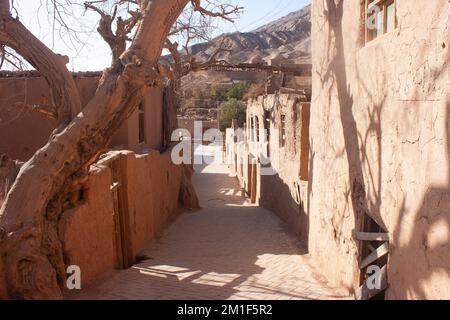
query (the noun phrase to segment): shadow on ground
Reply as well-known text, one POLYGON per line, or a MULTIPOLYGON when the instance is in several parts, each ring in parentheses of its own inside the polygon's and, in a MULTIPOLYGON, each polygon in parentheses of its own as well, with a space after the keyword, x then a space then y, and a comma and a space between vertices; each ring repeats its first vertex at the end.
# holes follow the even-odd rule
POLYGON ((281 220, 272 213, 262 208, 250 205, 242 195, 236 179, 230 176, 226 166, 219 164, 213 164, 206 166, 196 166, 193 181, 199 196, 202 209, 196 212, 183 214, 167 229, 159 240, 144 254, 147 259, 127 270, 122 270, 79 293, 73 298, 100 299, 322 299, 335 297, 334 293, 322 281, 318 280, 308 262, 305 247, 300 244, 294 236, 288 233, 281 220))

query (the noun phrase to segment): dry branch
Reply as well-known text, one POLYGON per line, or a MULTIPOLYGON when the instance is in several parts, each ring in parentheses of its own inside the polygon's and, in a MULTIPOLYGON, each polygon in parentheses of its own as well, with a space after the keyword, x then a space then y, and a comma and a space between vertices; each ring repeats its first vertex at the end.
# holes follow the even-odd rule
MULTIPOLYGON (((38 39, 18 20, 11 17, 8 12, 0 11, 0 43, 9 47, 19 54, 24 58, 42 74, 48 83, 51 90, 52 104, 58 107, 58 130, 61 131, 81 110, 81 101, 74 81, 72 76, 66 67, 66 60, 61 58, 62 56, 54 53, 38 39)), ((10 7, 5 5, 9 0, 0 0, 0 10, 10 7)))
MULTIPOLYGON (((191 0, 191 2, 194 8, 194 10, 199 12, 203 15, 213 17, 217 17, 221 18, 230 22, 233 22, 233 18, 229 16, 240 14, 239 13, 243 10, 243 7, 235 6, 227 4, 215 4, 213 5, 217 11, 209 10, 202 6, 200 0, 191 0)), ((210 1, 206 1, 207 3, 212 4, 214 4, 210 1)))

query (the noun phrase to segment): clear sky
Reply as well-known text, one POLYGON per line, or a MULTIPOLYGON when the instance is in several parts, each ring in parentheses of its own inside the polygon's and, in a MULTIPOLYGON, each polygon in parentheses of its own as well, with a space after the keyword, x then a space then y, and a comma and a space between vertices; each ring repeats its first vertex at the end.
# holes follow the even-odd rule
MULTIPOLYGON (((79 0, 80 6, 74 10, 74 17, 73 21, 69 21, 69 25, 82 31, 77 33, 80 43, 68 36, 64 31, 53 34, 52 29, 52 23, 48 17, 47 9, 39 6, 46 0, 15 0, 15 4, 18 10, 21 21, 40 39, 44 41, 46 45, 53 49, 58 53, 69 56, 70 60, 69 68, 74 71, 102 70, 110 64, 110 53, 109 48, 96 32, 98 18, 97 14, 90 12, 85 13, 81 5, 85 1, 79 0), (82 28, 79 27, 81 22, 82 28)), ((215 35, 227 32, 233 32, 238 31, 243 32, 253 30, 265 24, 284 16, 293 11, 298 10, 309 4, 312 0, 232 0, 232 2, 244 7, 244 12, 234 24, 221 22, 218 27, 215 35)))

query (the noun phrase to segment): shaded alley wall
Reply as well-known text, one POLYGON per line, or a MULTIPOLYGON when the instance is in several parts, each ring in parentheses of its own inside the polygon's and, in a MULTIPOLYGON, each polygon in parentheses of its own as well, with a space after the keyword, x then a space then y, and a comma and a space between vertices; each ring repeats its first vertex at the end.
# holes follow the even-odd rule
POLYGON ((309 146, 308 139, 301 141, 302 128, 307 128, 309 121, 309 112, 310 105, 301 94, 277 94, 265 95, 249 101, 247 107, 246 136, 244 142, 238 142, 237 133, 232 129, 227 129, 226 139, 227 161, 251 200, 276 213, 304 240, 308 240, 308 218, 305 211, 307 198, 307 174, 301 178, 300 171, 302 160, 304 165, 308 165, 309 146), (285 137, 282 143, 282 132, 285 137), (270 171, 275 174, 264 174, 270 171), (271 159, 268 162, 262 158, 271 159))
POLYGON ((437 299, 450 297, 450 279, 449 275, 450 257, 450 155, 450 98, 449 94, 450 42, 450 6, 447 0, 425 1, 396 0, 397 29, 367 43, 364 38, 364 1, 313 0, 312 15, 312 29, 313 89, 310 136, 311 150, 310 163, 309 208, 310 224, 309 251, 332 284, 344 286, 350 291, 359 286, 359 243, 352 238, 352 230, 361 230, 364 215, 370 215, 389 235, 388 282, 387 299, 437 299))
POLYGON ((179 196, 183 171, 183 166, 175 166, 170 159, 170 153, 161 154, 157 151, 153 151, 148 154, 138 155, 130 151, 112 151, 96 164, 92 166, 89 178, 84 194, 83 204, 63 213, 60 223, 60 236, 63 246, 66 266, 71 265, 77 265, 81 267, 82 286, 86 285, 106 272, 119 268, 126 268, 136 261, 136 257, 154 241, 156 236, 165 226, 172 219, 179 213, 179 196))

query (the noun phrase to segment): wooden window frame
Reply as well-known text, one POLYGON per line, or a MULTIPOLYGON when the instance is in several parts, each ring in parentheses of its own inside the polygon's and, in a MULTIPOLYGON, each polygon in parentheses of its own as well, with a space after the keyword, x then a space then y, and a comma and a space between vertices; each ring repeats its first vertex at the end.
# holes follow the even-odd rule
POLYGON ((266 141, 265 141, 267 144, 267 156, 270 157, 270 120, 271 122, 270 116, 270 112, 266 110, 264 112, 264 121, 263 125, 264 129, 264 134, 266 141))
POLYGON ((387 28, 387 7, 394 3, 394 29, 398 28, 397 27, 397 0, 365 0, 364 6, 365 18, 364 27, 365 25, 365 42, 367 43, 378 38, 384 34, 388 33, 387 28), (377 6, 381 8, 383 15, 383 21, 382 32, 379 36, 377 33, 377 29, 371 30, 368 26, 369 15, 369 11, 373 6, 377 6))
POLYGON ((301 107, 301 123, 300 134, 301 132, 300 141, 300 165, 299 176, 300 180, 305 181, 309 181, 309 176, 310 146, 309 139, 310 117, 310 111, 311 103, 303 103, 301 107))
POLYGON ((253 116, 250 115, 249 117, 250 129, 249 127, 250 135, 250 141, 253 142, 254 140, 254 120, 253 116))
POLYGON ((280 117, 280 147, 285 147, 286 143, 286 116, 285 114, 281 114, 280 117))
POLYGON ((138 111, 138 143, 140 144, 144 144, 146 141, 145 114, 145 106, 143 102, 139 104, 138 111))
POLYGON ((260 140, 259 123, 259 118, 260 117, 256 116, 254 117, 255 129, 256 142, 259 142, 260 140))

